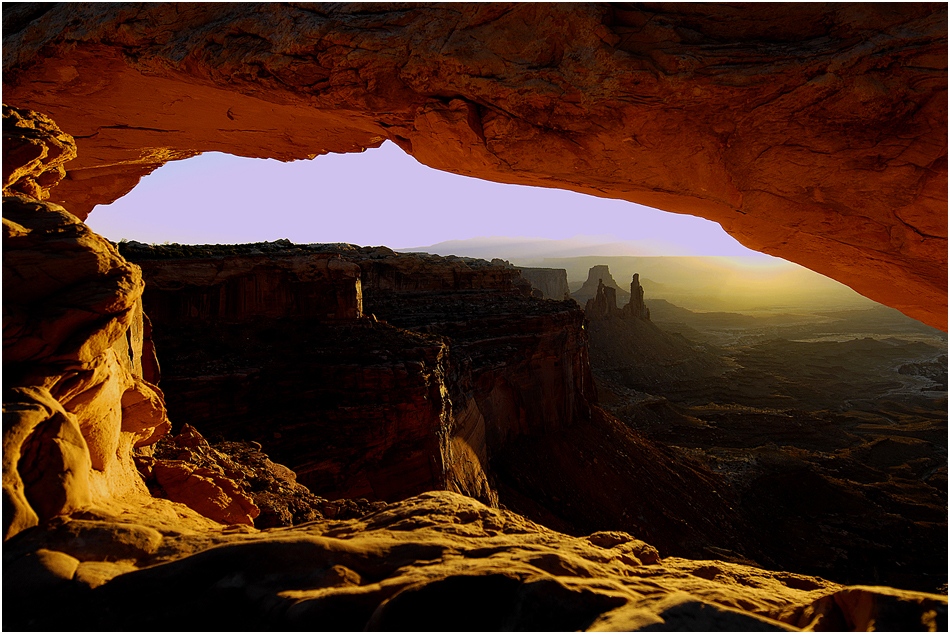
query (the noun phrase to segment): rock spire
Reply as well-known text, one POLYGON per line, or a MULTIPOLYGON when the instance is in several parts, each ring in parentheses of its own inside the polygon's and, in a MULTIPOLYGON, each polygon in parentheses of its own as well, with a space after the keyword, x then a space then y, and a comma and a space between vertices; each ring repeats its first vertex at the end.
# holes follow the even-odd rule
MULTIPOLYGON (((650 320, 649 308, 644 303, 644 291, 639 282, 639 273, 634 273, 630 289, 630 301, 622 308, 617 307, 617 289, 606 265, 599 265, 591 268, 590 273, 592 277, 595 273, 606 275, 609 282, 605 283, 603 278, 598 278, 598 283, 595 294, 585 303, 585 315, 590 320, 603 319, 614 316, 624 319, 637 319, 650 320)), ((589 277, 585 287, 591 282, 589 277)), ((581 293, 575 293, 575 299, 581 293)))
POLYGON ((638 318, 650 321, 650 313, 649 309, 644 302, 644 291, 639 281, 639 274, 635 273, 632 278, 630 289, 630 302, 622 309, 623 317, 638 318))

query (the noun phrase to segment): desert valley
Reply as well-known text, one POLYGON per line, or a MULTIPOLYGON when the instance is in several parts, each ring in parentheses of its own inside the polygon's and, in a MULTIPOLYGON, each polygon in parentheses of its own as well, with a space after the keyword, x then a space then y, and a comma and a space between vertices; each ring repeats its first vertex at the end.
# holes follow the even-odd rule
MULTIPOLYGON (((9 630, 826 631, 947 630, 946 5, 791 5, 504 5, 39 5, 4 5, 4 270, 3 627, 9 630), (561 250, 505 240, 458 241, 409 249, 281 240, 226 244, 155 244, 100 235, 84 222, 163 164, 210 151, 292 160, 377 147, 386 140, 436 169, 502 182, 568 189, 708 217, 749 246, 790 260, 626 255, 561 250)), ((230 210, 194 208, 226 221, 230 210)))

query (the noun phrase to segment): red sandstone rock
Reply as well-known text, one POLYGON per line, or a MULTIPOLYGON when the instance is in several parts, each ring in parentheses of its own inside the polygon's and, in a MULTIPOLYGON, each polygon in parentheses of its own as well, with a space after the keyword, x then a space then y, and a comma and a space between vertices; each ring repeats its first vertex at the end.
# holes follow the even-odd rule
POLYGON ((474 259, 395 253, 388 249, 333 246, 251 245, 193 247, 124 245, 123 252, 140 263, 148 283, 143 302, 154 320, 154 335, 165 364, 163 385, 173 419, 228 438, 258 441, 277 460, 290 466, 313 492, 326 497, 367 497, 394 501, 425 490, 450 488, 496 504, 488 467, 490 454, 517 436, 567 426, 587 417, 593 396, 581 311, 570 303, 544 302, 525 297, 517 269, 474 259), (331 256, 359 270, 368 312, 414 333, 370 321, 327 323, 325 304, 304 301, 307 288, 290 277, 275 277, 271 271, 306 270, 331 256), (209 271, 242 271, 241 286, 283 298, 284 305, 302 308, 292 315, 279 312, 262 314, 209 271), (233 307, 228 311, 207 309, 211 305, 233 307), (250 250, 267 250, 267 254, 248 256, 250 250))
POLYGON ((229 479, 218 474, 214 471, 175 461, 157 461, 152 468, 154 478, 166 494, 167 499, 184 504, 201 514, 223 524, 242 524, 253 525, 253 519, 259 515, 260 511, 246 495, 229 479))
MULTIPOLYGON (((139 268, 125 261, 109 242, 90 231, 82 222, 59 206, 22 195, 3 197, 4 351, 4 537, 59 515, 115 506, 117 500, 148 506, 151 499, 132 462, 132 450, 155 441, 170 428, 160 390, 143 379, 144 319, 141 307, 142 282, 139 268)), ((20 121, 21 114, 5 108, 4 167, 13 173, 38 174, 42 168, 17 166, 16 160, 33 160, 16 149, 24 146, 11 136, 20 129, 27 144, 69 147, 69 140, 50 121, 33 127, 7 125, 7 120, 20 121)))
POLYGON ((3 414, 3 488, 4 508, 3 535, 5 539, 41 521, 79 510, 92 503, 89 474, 91 466, 88 448, 76 420, 43 388, 16 388, 4 395, 3 414))
POLYGON ((359 151, 390 139, 428 166, 495 181, 554 187, 627 200, 714 220, 747 246, 803 264, 928 323, 947 327, 946 4, 797 4, 749 6, 666 4, 643 6, 543 4, 513 5, 363 7, 344 4, 311 9, 292 5, 164 4, 128 5, 64 4, 38 11, 10 9, 4 34, 4 99, 43 112, 79 138, 80 158, 55 198, 83 216, 96 204, 113 201, 160 164, 208 151, 291 160, 329 152, 359 151))
POLYGON ((269 459, 258 442, 225 441, 212 445, 194 428, 186 424, 178 435, 164 437, 153 447, 151 456, 136 456, 136 463, 153 495, 183 503, 222 523, 251 523, 259 529, 293 525, 321 519, 350 519, 378 510, 385 504, 361 499, 348 499, 332 501, 316 496, 298 482, 296 474, 288 468, 269 459), (212 506, 193 486, 176 487, 174 482, 183 473, 197 473, 211 480, 214 488, 204 485, 214 498, 223 502, 224 508, 212 506), (166 486, 170 478, 173 486, 166 486))
POLYGON ((4 545, 4 574, 17 580, 4 588, 4 625, 10 629, 60 631, 81 624, 89 629, 180 629, 182 622, 197 630, 331 630, 628 631, 640 629, 752 631, 775 630, 846 631, 852 629, 939 631, 946 628, 946 596, 876 587, 847 587, 814 577, 716 561, 696 561, 660 556, 654 547, 620 530, 573 537, 546 529, 519 516, 450 492, 434 492, 414 497, 353 521, 315 521, 305 526, 262 532, 243 527, 201 532, 131 523, 125 518, 63 519, 4 545))
MULTIPOLYGON (((425 494, 352 521, 317 522, 305 527, 262 534, 247 526, 219 527, 182 505, 149 497, 131 462, 132 446, 152 439, 164 421, 160 394, 143 379, 145 323, 141 310, 138 271, 60 207, 14 196, 4 200, 4 378, 3 483, 4 505, 4 626, 27 630, 108 629, 180 629, 182 622, 201 629, 443 629, 447 628, 630 630, 645 627, 721 629, 946 629, 946 597, 884 588, 844 587, 820 579, 723 563, 660 558, 654 547, 617 531, 572 538, 448 491, 425 494), (7 322, 35 334, 25 347, 7 322), (39 326, 17 317, 31 312, 39 326)), ((451 323, 435 321, 430 309, 428 323, 454 333, 485 360, 506 363, 525 331, 506 334, 502 352, 477 335, 489 325, 499 329, 511 320, 451 323)), ((193 481, 183 492, 209 491, 197 502, 211 504, 229 486, 197 467, 171 468, 165 482, 193 481)), ((531 355, 522 374, 560 365, 556 354, 531 355)), ((561 375, 568 384, 580 379, 573 407, 584 405, 584 379, 573 365, 561 375)), ((47 11, 45 7, 11 7, 10 22, 47 11)), ((181 439, 185 449, 203 451, 207 444, 190 432, 181 439)), ((456 315, 466 304, 455 297, 439 314, 456 315)), ((494 297, 494 306, 527 297, 483 292, 494 297)), ((577 309, 559 317, 576 324, 577 309)))
POLYGON ((49 189, 62 180, 66 173, 63 164, 76 157, 76 144, 71 136, 62 132, 51 119, 42 114, 26 110, 20 110, 3 105, 3 196, 20 194, 40 200, 49 199, 49 189))

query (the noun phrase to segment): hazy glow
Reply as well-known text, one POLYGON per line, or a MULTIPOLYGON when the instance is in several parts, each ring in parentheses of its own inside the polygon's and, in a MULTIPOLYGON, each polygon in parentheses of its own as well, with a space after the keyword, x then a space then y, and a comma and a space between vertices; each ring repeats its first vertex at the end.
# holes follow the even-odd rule
POLYGON ((110 240, 131 239, 149 243, 242 243, 287 238, 296 243, 347 242, 363 245, 385 245, 397 249, 488 236, 524 237, 558 240, 572 239, 590 253, 621 255, 760 255, 741 246, 715 223, 695 217, 669 213, 623 201, 603 199, 561 190, 499 184, 442 172, 423 166, 389 142, 380 148, 359 154, 329 155, 294 163, 242 158, 216 153, 170 163, 146 177, 132 192, 110 205, 96 207, 87 224, 110 240))

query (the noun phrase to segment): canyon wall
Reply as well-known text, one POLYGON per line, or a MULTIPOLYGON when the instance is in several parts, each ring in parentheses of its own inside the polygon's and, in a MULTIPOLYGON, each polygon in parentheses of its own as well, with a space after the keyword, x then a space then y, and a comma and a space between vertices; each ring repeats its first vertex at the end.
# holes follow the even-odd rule
MULTIPOLYGON (((153 447, 169 427, 160 390, 143 378, 157 372, 142 311, 142 272, 64 208, 40 200, 61 174, 54 156, 69 140, 47 118, 28 112, 4 111, 18 124, 4 127, 4 167, 19 175, 5 180, 3 207, 4 295, 3 413, 4 627, 14 630, 119 630, 368 629, 631 630, 657 626, 669 629, 946 630, 946 596, 875 587, 844 586, 817 578, 721 562, 662 558, 655 548, 621 531, 602 531, 578 538, 558 533, 511 513, 447 491, 430 492, 390 505, 350 503, 321 520, 310 505, 327 506, 298 488, 290 471, 267 460, 253 443, 210 445, 188 426, 157 451, 153 447), (260 530, 251 526, 258 502, 276 514, 301 514, 305 526, 260 530), (25 154, 34 166, 15 165, 7 152, 16 133, 50 145, 25 154), (275 488, 280 496, 259 495, 252 504, 225 471, 233 467, 250 486, 275 488), (189 505, 153 497, 144 480, 183 500, 189 505)), ((193 294, 167 314, 188 317, 213 297, 242 299, 204 314, 233 320, 244 307, 269 313, 273 307, 251 290, 285 284, 291 276, 263 268, 265 284, 226 284, 207 294, 193 294)), ((515 332, 497 346, 485 345, 486 376, 505 376, 507 363, 522 356, 516 342, 525 332, 515 332)), ((479 310, 473 296, 493 297, 483 308, 527 301, 522 288, 506 294, 469 289, 440 308, 446 316, 467 305, 479 310)), ((373 347, 374 326, 423 343, 445 341, 357 317, 324 321, 327 325, 363 327, 354 339, 373 347)), ((584 323, 570 303, 535 302, 565 323, 584 323)), ((467 344, 477 348, 479 326, 428 319, 435 328, 468 328, 477 335, 467 344)), ((339 294, 312 294, 314 286, 300 285, 307 297, 322 297, 336 307, 339 294)), ((274 317, 257 311, 251 321, 301 319, 301 314, 274 317)), ((558 356, 547 351, 539 367, 558 368, 558 356)), ((331 328, 327 334, 345 351, 350 343, 331 328)), ((215 347, 201 339, 191 352, 215 347)), ((393 390, 379 374, 379 388, 393 390)), ((539 359, 529 355, 528 372, 539 359)))
POLYGON ((11 104, 43 111, 76 135, 80 156, 53 198, 83 217, 96 205, 117 199, 159 165, 209 151, 293 161, 330 152, 358 152, 390 140, 430 167, 500 182, 563 188, 713 219, 746 246, 802 264, 932 325, 947 328, 947 6, 942 3, 762 4, 665 4, 379 5, 97 4, 12 5, 4 13, 4 98, 11 104))
POLYGON ((490 454, 520 435, 560 428, 588 418, 593 394, 581 311, 571 302, 547 302, 528 297, 529 288, 516 269, 475 259, 395 253, 388 249, 330 245, 153 246, 120 244, 123 254, 140 265, 147 283, 143 303, 153 322, 153 339, 162 356, 164 396, 176 426, 191 424, 207 435, 259 442, 270 455, 297 471, 299 481, 321 496, 396 500, 431 489, 451 489, 496 504, 489 468, 490 454))
POLYGON ((562 269, 539 268, 529 267, 516 267, 524 278, 529 281, 534 289, 540 292, 542 298, 559 300, 566 299, 570 296, 566 270, 562 269))
POLYGON ((50 197, 47 188, 62 177, 60 161, 74 145, 49 119, 27 111, 4 110, 4 122, 5 174, 3 210, 3 334, 4 418, 3 461, 4 539, 55 517, 83 510, 113 511, 128 504, 155 514, 176 516, 202 527, 213 523, 184 507, 153 500, 133 464, 133 454, 157 441, 170 427, 160 389, 144 378, 156 364, 146 344, 141 296, 144 286, 139 268, 125 261, 112 245, 59 205, 39 200, 50 197), (18 195, 25 190, 38 196, 18 195))

